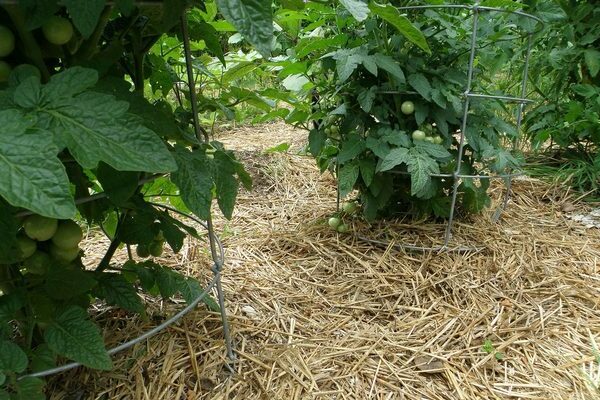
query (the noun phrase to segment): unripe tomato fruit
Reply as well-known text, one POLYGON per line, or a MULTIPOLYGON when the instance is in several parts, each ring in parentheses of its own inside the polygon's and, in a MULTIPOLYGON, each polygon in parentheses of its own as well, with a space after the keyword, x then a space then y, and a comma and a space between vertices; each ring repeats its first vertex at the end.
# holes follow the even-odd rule
POLYGON ((0 83, 8 81, 8 78, 10 74, 12 69, 10 65, 7 62, 0 60, 0 83))
POLYGON ((34 254, 37 249, 37 243, 33 240, 25 235, 19 235, 17 238, 18 246, 21 252, 22 260, 30 257, 34 254))
POLYGON ((443 138, 440 137, 442 136, 437 135, 433 137, 435 145, 436 144, 442 144, 443 142, 443 138))
POLYGON ((49 268, 51 260, 48 254, 41 251, 37 251, 24 261, 24 265, 27 272, 32 274, 41 275, 45 274, 49 268))
POLYGON ((71 23, 68 19, 62 17, 56 16, 51 16, 42 27, 43 34, 49 42, 56 45, 63 45, 69 42, 72 37, 74 32, 73 27, 71 23))
POLYGON ((337 228, 337 232, 341 233, 345 233, 348 232, 349 229, 347 225, 345 224, 340 224, 337 228))
POLYGON ((81 241, 83 237, 83 233, 79 225, 75 222, 71 220, 67 220, 59 222, 57 230, 52 239, 53 244, 57 246, 64 249, 71 249, 77 247, 81 241))
POLYGON ((150 253, 147 245, 139 244, 138 246, 137 244, 136 251, 137 255, 142 258, 146 258, 150 256, 150 253))
POLYGON ((435 142, 434 138, 430 136, 429 136, 424 139, 424 140, 428 142, 433 143, 435 142))
POLYGON ((154 257, 158 257, 162 255, 163 254, 164 246, 164 242, 162 241, 153 241, 149 246, 149 253, 154 257))
POLYGON ((0 57, 4 57, 10 54, 14 50, 15 44, 15 39, 14 35, 10 29, 0 24, 0 57))
POLYGON ((56 245, 53 242, 50 246, 50 255, 57 261, 65 263, 69 263, 75 260, 78 256, 80 251, 78 247, 68 248, 63 248, 56 245))
POLYGON ((347 202, 342 205, 342 210, 346 213, 350 214, 354 213, 357 209, 357 204, 354 202, 347 202))
POLYGON ((331 228, 336 229, 341 223, 341 222, 340 218, 336 217, 332 217, 328 219, 328 224, 331 228))
POLYGON ((402 113, 406 115, 409 115, 413 113, 415 108, 414 105, 415 104, 411 101, 406 101, 402 103, 401 108, 402 113))
POLYGON ((415 141, 420 141, 425 140, 426 136, 425 132, 424 132, 420 130, 414 130, 412 134, 412 139, 415 141))
POLYGON ((26 235, 32 239, 39 241, 44 241, 48 240, 53 237, 57 230, 58 225, 58 221, 55 219, 45 217, 38 215, 31 215, 24 221, 23 226, 26 235))

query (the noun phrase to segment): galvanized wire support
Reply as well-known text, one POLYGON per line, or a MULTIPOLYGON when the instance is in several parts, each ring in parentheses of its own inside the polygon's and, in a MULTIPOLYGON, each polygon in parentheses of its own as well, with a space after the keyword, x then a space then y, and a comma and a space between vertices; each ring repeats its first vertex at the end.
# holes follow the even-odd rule
MULTIPOLYGON (((451 174, 431 174, 432 177, 453 179, 453 188, 451 194, 451 205, 450 214, 447 222, 442 244, 438 246, 422 246, 403 244, 396 244, 396 247, 414 251, 456 251, 460 252, 477 251, 482 249, 473 246, 451 245, 452 231, 455 222, 456 206, 460 183, 464 179, 501 179, 505 181, 505 194, 502 202, 493 214, 492 221, 497 222, 510 201, 512 189, 512 179, 521 173, 510 170, 505 174, 489 175, 468 175, 460 173, 466 142, 466 134, 470 108, 472 99, 491 100, 496 100, 518 104, 515 126, 518 138, 513 141, 513 151, 518 145, 525 104, 533 102, 526 98, 529 62, 533 41, 533 35, 540 30, 527 32, 527 43, 519 97, 486 94, 473 92, 474 72, 474 64, 477 52, 478 28, 481 12, 498 12, 516 15, 532 20, 540 24, 538 30, 543 26, 543 21, 537 17, 520 11, 513 11, 495 7, 481 6, 480 1, 476 0, 474 5, 430 5, 397 7, 399 11, 435 9, 463 9, 470 10, 472 14, 472 28, 466 86, 463 95, 463 111, 456 163, 456 170, 451 174)), ((380 245, 389 245, 385 242, 361 237, 361 239, 380 245)))

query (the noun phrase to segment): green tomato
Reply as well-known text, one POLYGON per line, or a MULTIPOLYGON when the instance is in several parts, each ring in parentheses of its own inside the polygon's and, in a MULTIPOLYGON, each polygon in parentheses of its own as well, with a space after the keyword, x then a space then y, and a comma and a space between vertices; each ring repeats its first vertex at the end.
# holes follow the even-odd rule
POLYGON ((25 270, 29 273, 37 275, 41 275, 45 274, 48 270, 52 262, 50 257, 47 253, 38 250, 32 255, 24 261, 25 270))
POLYGON ((331 228, 336 229, 341 223, 341 222, 340 218, 336 217, 332 217, 328 219, 328 224, 331 228))
POLYGON ((143 244, 139 244, 138 246, 137 244, 136 251, 137 255, 142 258, 146 258, 150 256, 150 252, 148 246, 143 244))
POLYGON ((75 222, 71 220, 60 221, 56 232, 52 238, 52 243, 58 247, 65 249, 71 249, 77 247, 83 238, 83 234, 82 230, 79 225, 75 222))
POLYGON ((25 235, 19 235, 17 238, 18 245, 22 255, 22 259, 26 259, 32 256, 36 252, 37 248, 37 243, 33 240, 25 235))
POLYGON ((49 42, 56 45, 63 45, 69 42, 72 37, 74 32, 73 27, 71 23, 68 19, 62 17, 56 16, 51 16, 42 27, 43 34, 49 42))
POLYGON ((342 205, 342 210, 346 213, 350 214, 354 213, 357 209, 358 207, 356 203, 354 202, 347 202, 342 205))
POLYGON ((338 135, 340 131, 338 126, 337 125, 333 125, 329 128, 331 129, 331 134, 334 135, 338 135))
POLYGON ((32 239, 39 241, 44 241, 48 240, 53 237, 57 230, 58 226, 58 221, 55 219, 45 217, 38 215, 31 215, 24 221, 23 226, 26 235, 32 239))
POLYGON ((158 257, 162 255, 163 254, 164 246, 164 242, 162 241, 153 241, 149 246, 149 253, 154 257, 158 257))
POLYGON ((441 136, 437 135, 433 137, 435 145, 436 144, 441 144, 439 145, 443 144, 444 141, 442 137, 441 139, 441 136))
POLYGON ((10 74, 12 69, 10 65, 7 62, 0 60, 0 83, 8 81, 8 78, 10 74))
POLYGON ((331 128, 327 127, 324 129, 324 133, 328 136, 331 135, 332 131, 331 132, 331 128))
POLYGON ((60 247, 52 243, 50 246, 50 255, 57 261, 64 263, 69 263, 73 261, 78 257, 80 251, 79 247, 67 248, 60 247))
POLYGON ((413 114, 415 109, 414 104, 412 101, 404 101, 401 106, 401 110, 403 114, 408 115, 413 114))
POLYGON ((420 130, 414 130, 412 134, 412 139, 415 141, 421 141, 425 140, 427 136, 426 136, 425 132, 424 132, 420 130))
POLYGON ((425 141, 430 143, 434 143, 434 138, 430 136, 429 136, 424 139, 425 141))
POLYGON ((4 26, 0 25, 0 57, 4 57, 9 55, 14 50, 15 44, 15 39, 14 35, 10 29, 4 26))
POLYGON ((342 223, 337 228, 337 232, 342 233, 347 233, 349 229, 347 225, 342 223))

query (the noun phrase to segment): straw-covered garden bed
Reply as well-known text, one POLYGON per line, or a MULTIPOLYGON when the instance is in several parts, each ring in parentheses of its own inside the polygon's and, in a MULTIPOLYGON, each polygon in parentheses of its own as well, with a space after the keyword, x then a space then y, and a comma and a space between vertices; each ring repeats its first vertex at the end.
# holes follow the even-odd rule
MULTIPOLYGON (((444 227, 409 221, 385 222, 371 226, 357 220, 351 221, 352 233, 340 236, 327 228, 326 220, 335 210, 335 183, 328 175, 320 175, 311 158, 297 155, 306 135, 281 125, 270 125, 227 132, 221 139, 239 151, 255 180, 255 191, 241 194, 233 221, 216 221, 227 257, 223 281, 237 357, 234 376, 228 374, 218 314, 201 307, 165 332, 117 356, 115 371, 103 373, 81 369, 52 378, 50 386, 52 399, 188 399, 431 399, 600 399, 600 231, 568 218, 567 213, 586 209, 563 190, 535 180, 518 179, 513 200, 497 225, 489 222, 493 210, 456 226, 454 242, 482 247, 479 252, 418 253, 403 251, 397 244, 440 239, 444 227), (264 150, 286 140, 293 144, 288 154, 264 154, 264 150), (386 238, 388 245, 370 244, 359 237, 386 238)), ((105 322, 105 340, 113 345, 156 324, 180 306, 151 301, 147 322, 119 312, 98 308, 97 318, 105 322)), ((190 245, 183 255, 163 257, 175 267, 200 278, 210 276, 207 249, 190 245)), ((91 263, 98 242, 90 238, 86 250, 91 263)), ((502 193, 499 185, 494 197, 499 200, 502 193)))

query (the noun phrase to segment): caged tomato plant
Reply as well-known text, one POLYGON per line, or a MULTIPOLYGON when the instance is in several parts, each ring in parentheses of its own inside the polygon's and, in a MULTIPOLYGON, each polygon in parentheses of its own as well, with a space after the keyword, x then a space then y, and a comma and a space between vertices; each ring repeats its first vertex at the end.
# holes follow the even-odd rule
MULTIPOLYGON (((393 5, 355 0, 326 3, 309 2, 300 6, 300 10, 284 10, 288 19, 296 18, 302 23, 292 31, 284 29, 284 40, 292 44, 280 74, 286 73, 286 79, 297 83, 294 91, 298 97, 313 100, 297 107, 286 119, 309 129, 309 150, 323 171, 329 169, 336 172, 342 198, 357 189, 364 215, 368 219, 409 212, 443 218, 449 216, 458 151, 467 77, 472 22, 470 11, 465 9, 401 11, 393 5), (303 123, 303 118, 318 122, 312 128, 303 123)), ((463 175, 489 175, 507 173, 520 165, 520 154, 507 150, 518 137, 513 123, 504 122, 515 117, 509 105, 491 99, 471 99, 466 139, 460 170, 463 175)), ((478 29, 479 39, 473 91, 489 94, 498 93, 497 76, 508 72, 507 61, 513 54, 511 38, 518 41, 523 20, 497 12, 492 17, 484 13, 478 29)), ((464 213, 477 213, 490 204, 488 179, 462 178, 459 187, 458 205, 464 213)), ((517 3, 505 1, 504 6, 522 7, 517 3)), ((417 4, 412 2, 400 2, 403 6, 417 4)))
MULTIPOLYGON (((0 2, 0 241, 0 399, 43 399, 43 381, 36 378, 17 379, 19 375, 48 369, 68 359, 92 368, 110 369, 111 362, 98 327, 88 318, 87 307, 97 299, 145 317, 140 289, 167 299, 178 294, 191 303, 202 291, 199 281, 159 264, 166 244, 176 253, 182 249, 186 236, 199 237, 198 232, 155 203, 161 201, 206 220, 210 218, 213 199, 227 219, 231 217, 240 185, 251 188, 251 179, 234 153, 215 140, 209 143, 195 136, 189 93, 174 102, 176 82, 183 80, 168 53, 160 50, 173 43, 172 55, 181 56, 180 16, 186 15, 195 58, 213 57, 224 62, 221 35, 216 27, 225 25, 229 32, 237 28, 251 43, 264 50, 272 30, 270 4, 255 6, 253 22, 239 17, 256 5, 222 1, 96 1, 84 2, 49 0, 41 2, 23 1, 0 2), (105 255, 95 268, 84 267, 80 243, 86 230, 105 233, 111 241, 105 255), (135 246, 139 255, 120 265, 112 256, 122 245, 135 246)), ((199 90, 193 83, 187 84, 188 90, 199 90)), ((201 63, 196 63, 196 73, 202 73, 201 63)))

